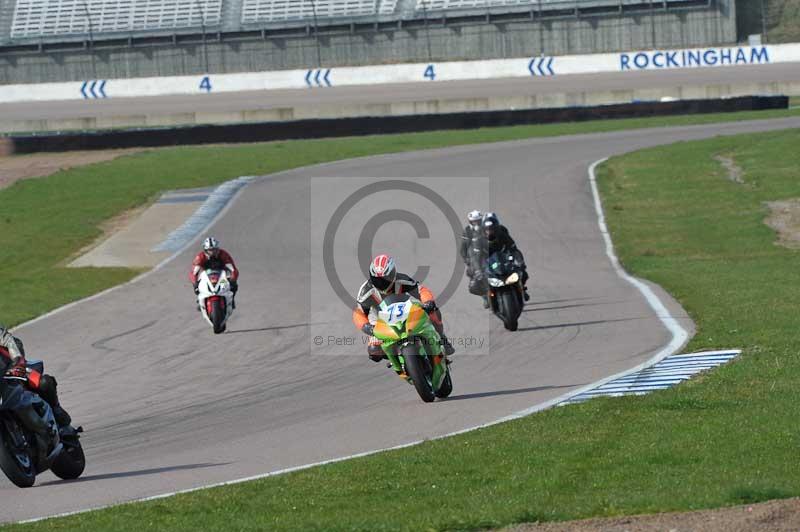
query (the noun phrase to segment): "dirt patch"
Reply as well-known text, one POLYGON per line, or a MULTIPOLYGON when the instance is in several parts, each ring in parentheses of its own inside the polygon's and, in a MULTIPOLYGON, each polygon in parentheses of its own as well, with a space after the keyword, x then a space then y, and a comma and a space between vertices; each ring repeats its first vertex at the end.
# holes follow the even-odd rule
POLYGON ((84 151, 57 153, 46 153, 4 157, 0 154, 0 189, 7 187, 19 180, 24 179, 48 176, 58 171, 84 165, 112 160, 118 157, 143 151, 143 149, 127 149, 96 151, 84 151))
POLYGON ((669 513, 611 518, 600 518, 560 523, 530 524, 512 527, 504 530, 518 532, 713 532, 749 532, 754 531, 795 532, 800 531, 800 498, 795 498, 719 509, 679 513, 669 513))
POLYGON ((743 171, 741 167, 739 167, 731 157, 719 154, 712 157, 726 169, 728 179, 733 182, 739 184, 745 184, 743 177, 743 171))
POLYGON ((765 203, 770 210, 770 214, 763 222, 778 233, 778 237, 777 244, 791 249, 800 249, 800 198, 784 200, 765 203))

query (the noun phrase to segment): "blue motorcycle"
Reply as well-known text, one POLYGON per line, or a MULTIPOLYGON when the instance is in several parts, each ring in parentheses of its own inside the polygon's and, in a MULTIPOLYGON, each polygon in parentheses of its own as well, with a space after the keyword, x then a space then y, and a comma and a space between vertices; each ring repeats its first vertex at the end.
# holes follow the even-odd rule
MULTIPOLYGON (((85 466, 85 457, 78 435, 83 431, 81 427, 58 427, 51 408, 47 402, 27 388, 27 379, 6 375, 0 379, 0 468, 13 484, 19 487, 29 487, 34 484, 36 475, 49 469, 61 479, 76 479, 83 473, 85 466)), ((43 374, 44 369, 42 361, 28 361, 28 367, 43 374)))

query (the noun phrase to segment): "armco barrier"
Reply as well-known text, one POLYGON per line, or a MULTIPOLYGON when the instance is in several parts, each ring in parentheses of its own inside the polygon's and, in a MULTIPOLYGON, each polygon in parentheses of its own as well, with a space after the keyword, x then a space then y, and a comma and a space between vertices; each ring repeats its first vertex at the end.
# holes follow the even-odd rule
POLYGON ((785 96, 747 96, 727 99, 684 100, 665 102, 642 102, 603 106, 471 112, 383 117, 367 117, 307 120, 226 125, 211 125, 155 129, 146 129, 21 136, 10 136, 15 154, 120 148, 189 145, 216 143, 237 143, 297 139, 336 137, 490 127, 625 118, 788 108, 789 99, 785 96))
POLYGON ((739 67, 800 61, 800 43, 751 47, 742 46, 690 49, 643 51, 584 55, 548 56, 492 60, 367 66, 194 76, 93 80, 78 82, 12 85, 0 86, 0 103, 65 100, 103 100, 109 98, 127 98, 168 95, 199 95, 222 92, 263 91, 281 89, 327 90, 331 87, 345 86, 470 80, 518 77, 529 77, 534 84, 538 78, 573 74, 624 73, 633 71, 686 68, 739 67))

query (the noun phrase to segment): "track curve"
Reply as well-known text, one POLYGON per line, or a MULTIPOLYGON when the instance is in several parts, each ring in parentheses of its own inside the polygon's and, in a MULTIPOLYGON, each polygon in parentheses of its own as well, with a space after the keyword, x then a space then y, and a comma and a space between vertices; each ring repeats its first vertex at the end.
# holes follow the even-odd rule
MULTIPOLYGON (((639 364, 669 341, 669 334, 634 287, 619 278, 606 257, 586 176, 587 166, 596 159, 644 147, 723 134, 800 127, 800 118, 536 139, 358 159, 282 173, 253 182, 211 229, 236 256, 243 273, 239 308, 225 335, 213 336, 196 313, 185 277, 192 251, 185 252, 152 275, 20 329, 31 356, 44 357, 48 370, 59 378, 62 397, 76 421, 86 427, 87 471, 78 484, 57 482, 50 473, 42 474, 33 492, 18 490, 2 479, 0 521, 11 521, 99 506, 232 479, 432 437, 497 419, 639 364), (369 362, 359 346, 351 357, 309 357, 309 271, 310 197, 310 178, 490 176, 494 203, 509 224, 533 271, 533 296, 516 333, 504 333, 498 320, 493 320, 491 354, 455 359, 453 400, 426 405, 384 367, 369 362)), ((331 330, 351 333, 349 314, 344 311, 331 318, 331 330)), ((448 268, 451 252, 431 259, 432 267, 448 268)), ((457 312, 460 299, 456 296, 444 309, 446 317, 457 312)), ((679 315, 680 309, 671 302, 670 311, 679 315)))

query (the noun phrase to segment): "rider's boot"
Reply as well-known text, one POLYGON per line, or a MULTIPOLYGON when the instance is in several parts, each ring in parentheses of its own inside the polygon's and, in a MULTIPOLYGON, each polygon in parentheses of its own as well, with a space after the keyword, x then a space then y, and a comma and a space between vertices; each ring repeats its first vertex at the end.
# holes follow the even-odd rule
POLYGON ((385 353, 380 346, 380 341, 373 337, 368 341, 367 353, 368 352, 369 359, 377 363, 388 359, 385 353))
MULTIPOLYGON (((449 356, 454 354, 455 350, 454 348, 445 334, 441 333, 440 335, 443 349, 444 349, 445 355, 449 356)), ((449 364, 449 359, 448 362, 449 364)))
POLYGON ((526 302, 530 300, 530 295, 529 295, 527 286, 524 286, 523 289, 523 297, 526 302))
POLYGON ((71 417, 63 408, 59 403, 55 406, 51 406, 56 421, 59 427, 65 427, 70 426, 72 421, 71 417))
POLYGON ((489 300, 487 295, 483 295, 482 298, 483 304, 483 308, 485 309, 489 309, 490 307, 490 305, 489 300))
POLYGON ((63 427, 71 425, 71 417, 60 404, 57 393, 57 382, 55 378, 46 374, 41 376, 38 389, 39 394, 50 406, 53 412, 54 417, 59 427, 63 427))

